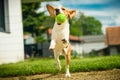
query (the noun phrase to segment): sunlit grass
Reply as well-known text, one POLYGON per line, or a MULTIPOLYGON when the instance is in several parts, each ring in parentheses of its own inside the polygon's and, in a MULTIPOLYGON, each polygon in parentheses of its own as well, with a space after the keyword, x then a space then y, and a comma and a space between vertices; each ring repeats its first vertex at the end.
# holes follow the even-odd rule
MULTIPOLYGON (((45 73, 56 74, 58 73, 58 71, 56 67, 56 61, 54 59, 50 58, 38 58, 40 59, 36 58, 38 59, 30 59, 23 62, 16 63, 12 64, 8 64, 0 65, 0 77, 13 76, 31 75, 36 74, 41 74, 45 73)), ((85 58, 81 58, 71 59, 70 70, 72 72, 90 71, 104 70, 113 69, 115 68, 120 69, 120 56, 108 56, 106 57, 101 57, 85 58)), ((64 73, 65 71, 65 60, 63 59, 61 59, 62 70, 61 73, 64 73)))

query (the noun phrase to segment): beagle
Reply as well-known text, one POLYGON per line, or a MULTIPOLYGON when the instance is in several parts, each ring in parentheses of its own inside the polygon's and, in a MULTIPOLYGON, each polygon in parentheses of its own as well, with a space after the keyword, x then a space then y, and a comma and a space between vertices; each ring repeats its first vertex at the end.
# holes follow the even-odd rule
POLYGON ((57 7, 57 8, 52 6, 48 4, 46 6, 48 11, 51 17, 52 16, 54 19, 58 14, 63 13, 65 15, 66 15, 67 18, 65 22, 63 23, 57 23, 56 19, 52 30, 51 40, 49 50, 52 50, 54 53, 54 57, 57 62, 58 69, 61 70, 61 66, 60 62, 59 57, 60 54, 64 55, 66 60, 66 75, 64 76, 69 77, 70 77, 69 67, 71 54, 71 46, 69 42, 69 32, 70 34, 69 27, 69 18, 73 18, 76 14, 76 10, 69 10, 63 7, 57 7))

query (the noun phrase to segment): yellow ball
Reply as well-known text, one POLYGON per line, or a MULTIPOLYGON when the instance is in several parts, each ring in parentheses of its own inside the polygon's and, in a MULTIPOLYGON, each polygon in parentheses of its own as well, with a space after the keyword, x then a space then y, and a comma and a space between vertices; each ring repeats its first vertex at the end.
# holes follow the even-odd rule
POLYGON ((65 15, 61 13, 57 15, 56 18, 57 23, 64 23, 66 20, 66 15, 65 15))

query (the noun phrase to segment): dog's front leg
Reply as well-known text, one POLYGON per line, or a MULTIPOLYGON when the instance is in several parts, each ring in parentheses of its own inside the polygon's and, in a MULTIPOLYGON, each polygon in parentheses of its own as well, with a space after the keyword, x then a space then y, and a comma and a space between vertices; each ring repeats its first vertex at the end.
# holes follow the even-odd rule
POLYGON ((53 51, 55 47, 56 43, 55 44, 55 40, 51 40, 49 50, 53 51))

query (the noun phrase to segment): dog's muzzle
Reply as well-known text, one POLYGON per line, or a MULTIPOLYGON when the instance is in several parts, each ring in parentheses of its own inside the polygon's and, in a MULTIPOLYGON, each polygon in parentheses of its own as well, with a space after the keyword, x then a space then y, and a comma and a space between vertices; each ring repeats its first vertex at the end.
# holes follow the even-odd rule
POLYGON ((60 14, 60 9, 55 9, 56 13, 56 15, 60 14))
MULTIPOLYGON (((56 13, 56 17, 59 13, 60 15, 60 9, 55 9, 56 13)), ((56 23, 59 25, 61 25, 61 23, 56 23)))

